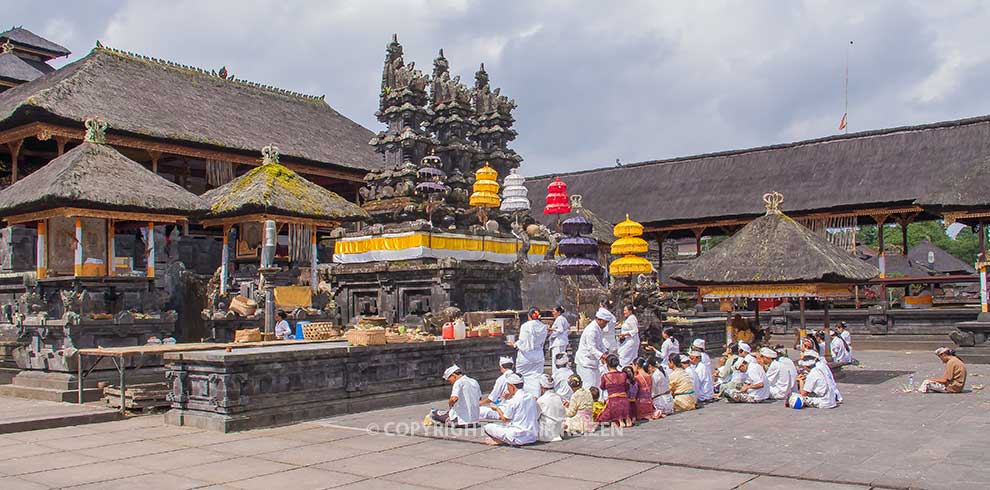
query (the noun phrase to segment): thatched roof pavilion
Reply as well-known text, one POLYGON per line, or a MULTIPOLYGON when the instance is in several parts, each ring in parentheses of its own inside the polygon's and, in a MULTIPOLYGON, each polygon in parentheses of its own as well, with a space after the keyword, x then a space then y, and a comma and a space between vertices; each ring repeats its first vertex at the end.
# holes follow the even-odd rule
MULTIPOLYGON (((38 223, 38 277, 45 277, 48 258, 46 234, 51 219, 56 227, 75 221, 75 275, 114 275, 114 252, 113 247, 114 221, 136 221, 149 226, 149 244, 153 238, 153 223, 174 223, 186 221, 189 215, 205 212, 207 208, 204 200, 179 186, 159 176, 105 144, 106 122, 90 119, 85 123, 88 129, 86 139, 83 143, 55 159, 42 168, 0 192, 0 217, 9 224, 38 223), (94 269, 101 273, 83 273, 83 222, 86 218, 88 226, 106 226, 97 241, 100 251, 93 261, 105 267, 94 269)), ((153 276, 153 246, 150 249, 148 276, 153 276)), ((87 235, 95 231, 87 229, 87 235)))
POLYGON ((848 285, 869 281, 879 274, 879 270, 837 246, 780 212, 779 206, 783 199, 779 193, 770 193, 764 196, 768 213, 748 224, 730 238, 677 271, 672 277, 682 283, 699 286, 701 294, 707 298, 744 297, 821 297, 848 296, 848 285))
POLYGON ((206 225, 273 219, 283 222, 329 226, 339 222, 365 219, 369 217, 366 211, 336 194, 307 180, 279 163, 278 147, 269 145, 262 149, 264 164, 222 186, 207 192, 202 196, 209 204, 209 211, 202 221, 206 225))

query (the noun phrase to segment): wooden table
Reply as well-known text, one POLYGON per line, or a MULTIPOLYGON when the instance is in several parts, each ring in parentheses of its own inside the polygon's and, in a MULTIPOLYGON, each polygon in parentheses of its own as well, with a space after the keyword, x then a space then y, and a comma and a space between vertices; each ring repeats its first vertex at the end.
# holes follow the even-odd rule
POLYGON ((126 358, 150 355, 161 355, 167 353, 197 351, 221 349, 232 349, 284 345, 292 343, 299 344, 329 342, 334 341, 312 340, 289 340, 287 341, 272 341, 229 343, 188 343, 166 344, 148 344, 137 346, 81 349, 77 351, 79 355, 77 376, 78 403, 83 404, 83 394, 84 380, 96 367, 103 358, 110 358, 119 374, 121 404, 119 409, 122 413, 125 409, 125 384, 126 358), (93 356, 97 357, 96 361, 89 370, 84 371, 82 356, 93 356))

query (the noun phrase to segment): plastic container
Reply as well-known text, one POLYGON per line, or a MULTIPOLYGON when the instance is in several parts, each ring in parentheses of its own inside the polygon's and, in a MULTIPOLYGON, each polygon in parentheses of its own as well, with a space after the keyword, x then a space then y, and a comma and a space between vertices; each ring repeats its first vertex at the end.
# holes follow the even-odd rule
POLYGON ((305 339, 304 332, 304 326, 309 324, 312 322, 305 320, 301 320, 296 322, 295 329, 295 339, 300 340, 305 339))
POLYGON ((452 322, 448 322, 443 325, 442 330, 442 338, 445 340, 453 340, 455 337, 454 326, 452 322))
POLYGON ((459 319, 454 322, 453 326, 454 332, 454 340, 464 339, 466 336, 466 325, 463 319, 459 319))

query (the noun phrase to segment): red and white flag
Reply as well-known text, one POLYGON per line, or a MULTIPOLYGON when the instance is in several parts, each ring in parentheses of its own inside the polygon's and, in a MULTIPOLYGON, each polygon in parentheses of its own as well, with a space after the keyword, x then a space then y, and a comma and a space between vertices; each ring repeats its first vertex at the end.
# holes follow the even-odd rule
POLYGON ((843 131, 846 127, 847 123, 847 113, 844 113, 840 121, 840 122, 838 129, 843 131))

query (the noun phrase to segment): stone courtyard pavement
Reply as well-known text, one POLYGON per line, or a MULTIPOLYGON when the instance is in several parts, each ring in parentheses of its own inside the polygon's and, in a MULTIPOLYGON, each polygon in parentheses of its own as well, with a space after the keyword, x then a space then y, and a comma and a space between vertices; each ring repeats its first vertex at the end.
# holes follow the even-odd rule
MULTIPOLYGON (((838 410, 788 410, 781 402, 754 406, 716 403, 697 411, 639 425, 620 434, 599 434, 521 449, 484 447, 481 432, 434 433, 419 426, 429 405, 413 406, 339 417, 278 428, 226 434, 163 425, 161 416, 136 417, 128 420, 0 435, 0 489, 83 488, 148 490, 205 488, 301 490, 323 488, 360 489, 568 489, 807 489, 927 488, 990 489, 990 394, 981 389, 960 395, 900 394, 910 371, 917 370, 916 380, 941 372, 941 365, 931 353, 860 352, 861 366, 849 368, 839 385, 847 401, 838 410)), ((971 366, 968 388, 990 381, 990 366, 971 366)))

